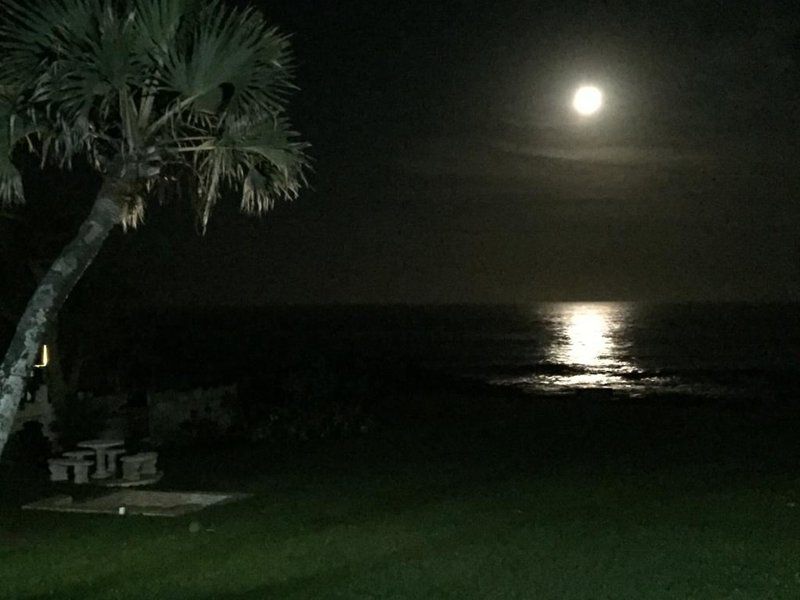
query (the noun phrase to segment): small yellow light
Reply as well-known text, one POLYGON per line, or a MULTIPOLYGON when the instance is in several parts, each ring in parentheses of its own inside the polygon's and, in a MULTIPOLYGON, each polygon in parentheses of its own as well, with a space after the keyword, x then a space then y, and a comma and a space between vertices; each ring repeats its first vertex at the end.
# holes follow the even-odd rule
POLYGON ((42 346, 40 362, 34 366, 37 368, 43 368, 47 366, 49 362, 48 348, 46 344, 42 346))

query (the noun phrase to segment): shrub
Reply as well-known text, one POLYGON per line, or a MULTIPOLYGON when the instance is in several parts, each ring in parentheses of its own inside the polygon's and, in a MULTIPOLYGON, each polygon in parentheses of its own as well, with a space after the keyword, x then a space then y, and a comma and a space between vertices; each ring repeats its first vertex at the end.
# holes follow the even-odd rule
POLYGON ((285 442, 346 437, 363 434, 374 427, 375 419, 372 413, 372 401, 379 392, 378 378, 373 377, 368 370, 355 368, 351 365, 339 366, 317 357, 255 381, 250 381, 240 385, 238 430, 249 439, 285 442))
POLYGON ((42 424, 36 421, 26 421, 23 425, 22 429, 12 434, 9 440, 6 451, 6 456, 13 462, 34 465, 40 465, 44 464, 51 454, 51 446, 50 442, 44 434, 42 424))

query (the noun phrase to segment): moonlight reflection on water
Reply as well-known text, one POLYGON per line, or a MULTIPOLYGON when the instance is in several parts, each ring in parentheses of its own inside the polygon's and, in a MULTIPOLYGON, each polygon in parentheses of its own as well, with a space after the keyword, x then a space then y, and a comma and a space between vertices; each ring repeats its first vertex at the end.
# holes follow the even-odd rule
POLYGON ((626 310, 625 305, 612 303, 583 303, 555 305, 552 317, 556 332, 549 352, 551 361, 566 366, 576 367, 578 372, 552 376, 551 383, 564 386, 603 386, 618 383, 622 374, 631 370, 632 366, 620 357, 622 344, 619 336, 625 326, 626 310))
POLYGON ((570 363, 589 366, 602 364, 611 346, 610 333, 610 327, 608 316, 599 310, 592 308, 583 307, 566 317, 566 333, 567 343, 565 351, 566 357, 570 363))

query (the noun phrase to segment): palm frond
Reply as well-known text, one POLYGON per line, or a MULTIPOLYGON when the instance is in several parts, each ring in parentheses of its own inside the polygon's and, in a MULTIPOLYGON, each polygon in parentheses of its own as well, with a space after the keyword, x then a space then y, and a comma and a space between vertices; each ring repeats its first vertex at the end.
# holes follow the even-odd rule
POLYGON ((16 114, 12 102, 0 95, 0 205, 24 202, 24 194, 21 176, 12 161, 14 149, 19 142, 24 139, 34 131, 34 127, 16 114))
POLYGON ((178 152, 192 155, 192 164, 197 183, 195 198, 195 206, 201 228, 205 228, 212 210, 224 188, 241 188, 241 209, 251 214, 261 214, 271 209, 278 200, 290 200, 296 198, 304 181, 309 162, 305 152, 307 144, 297 141, 297 134, 291 130, 284 119, 264 120, 255 123, 242 119, 233 123, 218 137, 200 137, 181 147, 178 152))
POLYGON ((0 142, 0 152, 3 152, 3 156, 0 156, 0 204, 9 204, 22 203, 24 200, 24 193, 21 176, 19 172, 8 157, 6 150, 0 142))
POLYGON ((67 168, 75 156, 84 155, 101 172, 120 164, 130 183, 120 198, 128 225, 134 226, 142 217, 148 193, 175 180, 174 172, 182 170, 194 178, 199 220, 205 226, 213 207, 225 189, 240 188, 242 210, 258 213, 268 210, 277 199, 293 199, 305 181, 305 144, 299 142, 284 116, 287 95, 293 88, 288 38, 269 25, 257 10, 229 8, 222 0, 0 0, 0 90, 13 89, 0 117, 0 200, 19 199, 22 184, 9 156, 21 138, 36 136, 43 160, 54 160, 67 168), (23 114, 31 129, 14 129, 23 114))
POLYGON ((119 9, 120 3, 110 0, 54 0, 23 5, 17 0, 9 0, 0 9, 0 16, 7 17, 0 27, 0 80, 16 86, 21 92, 17 102, 26 107, 40 128, 45 155, 53 156, 61 165, 69 165, 75 155, 87 153, 96 156, 100 150, 96 142, 107 130, 118 126, 120 94, 127 88, 136 88, 146 67, 140 51, 131 14, 119 9))
POLYGON ((201 0, 134 0, 132 8, 136 15, 133 24, 138 33, 137 39, 140 46, 139 51, 148 54, 156 54, 158 58, 166 56, 174 44, 179 41, 181 32, 192 29, 191 21, 200 14, 205 3, 201 0))
POLYGON ((93 32, 97 27, 97 15, 102 14, 108 1, 104 0, 53 0, 49 2, 22 2, 18 0, 5 0, 0 7, 0 63, 3 67, 3 80, 23 88, 39 79, 50 77, 52 64, 76 50, 84 53, 93 43, 93 32))
POLYGON ((183 43, 173 45, 166 61, 163 78, 164 86, 178 94, 181 98, 194 98, 194 109, 200 112, 226 112, 237 116, 272 113, 282 110, 286 92, 291 89, 289 77, 291 63, 287 38, 268 26, 262 16, 252 9, 239 10, 226 8, 220 1, 214 0, 201 14, 191 37, 183 43))

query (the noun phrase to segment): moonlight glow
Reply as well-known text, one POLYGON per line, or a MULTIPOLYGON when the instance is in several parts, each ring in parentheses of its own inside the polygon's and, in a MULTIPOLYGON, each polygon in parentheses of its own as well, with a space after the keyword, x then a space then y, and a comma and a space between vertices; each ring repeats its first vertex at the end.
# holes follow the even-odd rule
POLYGON ((573 99, 573 106, 576 111, 582 115, 587 116, 594 114, 601 108, 603 100, 603 94, 599 88, 592 86, 581 86, 576 92, 573 99))
POLYGON ((600 363, 602 355, 608 352, 610 348, 608 317, 600 311, 589 308, 582 308, 570 315, 566 332, 568 339, 568 357, 572 363, 584 365, 596 365, 600 363))

